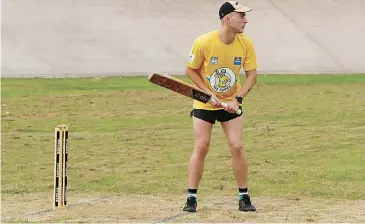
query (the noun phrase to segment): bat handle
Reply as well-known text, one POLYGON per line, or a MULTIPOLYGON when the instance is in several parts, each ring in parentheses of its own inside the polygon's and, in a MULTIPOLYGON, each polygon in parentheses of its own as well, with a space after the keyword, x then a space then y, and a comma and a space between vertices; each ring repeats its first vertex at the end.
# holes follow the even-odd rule
MULTIPOLYGON (((237 109, 236 114, 240 115, 242 112, 240 109, 237 109)), ((227 104, 223 102, 221 102, 221 104, 225 109, 227 106, 227 104)))

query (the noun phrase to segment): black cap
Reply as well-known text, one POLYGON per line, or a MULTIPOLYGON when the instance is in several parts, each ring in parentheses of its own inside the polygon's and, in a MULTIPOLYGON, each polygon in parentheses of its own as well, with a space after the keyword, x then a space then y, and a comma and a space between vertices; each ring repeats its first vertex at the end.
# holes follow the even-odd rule
POLYGON ((235 1, 230 1, 226 2, 220 7, 219 12, 219 18, 221 19, 225 16, 231 13, 232 12, 239 12, 243 13, 251 11, 252 9, 241 5, 239 2, 235 1))

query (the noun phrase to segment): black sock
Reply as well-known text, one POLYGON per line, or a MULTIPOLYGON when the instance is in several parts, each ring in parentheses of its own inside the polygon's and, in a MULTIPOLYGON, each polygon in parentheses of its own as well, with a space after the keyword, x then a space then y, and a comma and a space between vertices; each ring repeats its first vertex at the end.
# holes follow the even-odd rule
POLYGON ((190 197, 194 197, 197 198, 197 189, 190 189, 189 187, 188 191, 188 195, 186 196, 190 197))
POLYGON ((243 195, 248 195, 248 188, 238 188, 239 190, 239 200, 242 200, 243 199, 243 195))

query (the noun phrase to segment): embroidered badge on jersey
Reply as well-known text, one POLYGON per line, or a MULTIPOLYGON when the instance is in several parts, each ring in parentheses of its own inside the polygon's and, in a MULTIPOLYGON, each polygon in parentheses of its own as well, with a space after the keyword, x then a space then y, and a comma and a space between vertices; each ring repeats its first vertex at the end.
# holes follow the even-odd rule
POLYGON ((214 65, 218 63, 218 57, 211 57, 210 60, 210 64, 214 64, 214 65))
POLYGON ((187 62, 192 63, 194 60, 194 56, 195 58, 194 54, 190 53, 188 57, 188 58, 187 62))
POLYGON ((210 85, 214 91, 219 92, 225 92, 232 88, 236 81, 237 81, 236 78, 234 71, 233 71, 229 68, 224 67, 218 69, 209 77, 207 77, 208 80, 210 85))
POLYGON ((242 57, 234 57, 234 65, 241 65, 242 61, 242 57))

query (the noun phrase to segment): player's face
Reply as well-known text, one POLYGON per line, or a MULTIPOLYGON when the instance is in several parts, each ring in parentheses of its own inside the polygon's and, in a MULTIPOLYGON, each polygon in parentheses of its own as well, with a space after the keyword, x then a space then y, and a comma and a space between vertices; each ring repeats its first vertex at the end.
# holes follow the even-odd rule
POLYGON ((232 14, 231 12, 229 23, 232 29, 237 33, 242 33, 244 30, 245 26, 247 23, 248 22, 246 18, 246 13, 233 12, 232 14))

